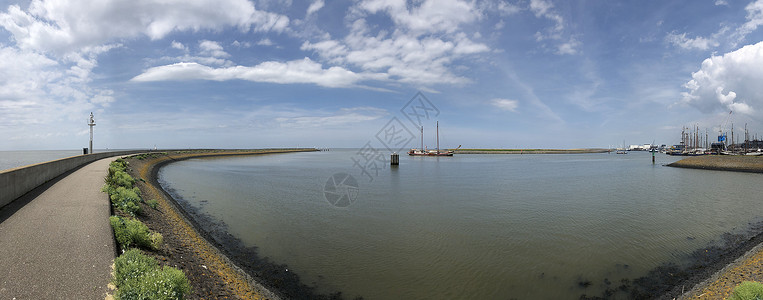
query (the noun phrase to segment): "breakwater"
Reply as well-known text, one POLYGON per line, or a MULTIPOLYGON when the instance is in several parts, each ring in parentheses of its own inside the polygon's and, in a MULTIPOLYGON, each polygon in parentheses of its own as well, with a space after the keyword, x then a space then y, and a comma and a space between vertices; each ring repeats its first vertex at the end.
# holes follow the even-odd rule
POLYGON ((0 207, 3 207, 18 198, 39 186, 65 173, 76 169, 94 161, 109 157, 119 156, 147 152, 146 150, 131 150, 127 151, 106 152, 75 156, 51 161, 7 170, 0 172, 0 207))
POLYGON ((131 167, 129 171, 133 177, 142 179, 137 184, 145 198, 158 200, 158 211, 147 210, 145 215, 139 217, 149 228, 162 234, 166 245, 160 259, 169 265, 179 266, 187 275, 193 290, 192 298, 220 298, 224 296, 240 299, 280 299, 280 297, 261 284, 262 274, 249 275, 239 267, 242 261, 248 261, 250 257, 235 256, 222 247, 221 242, 208 233, 214 226, 196 220, 192 215, 172 199, 170 195, 160 187, 156 179, 158 171, 165 165, 184 160, 204 157, 227 156, 249 156, 293 152, 318 151, 314 149, 260 149, 258 150, 214 150, 168 151, 145 156, 139 156, 127 159, 131 167))
POLYGON ((747 172, 756 173, 763 173, 763 157, 753 156, 741 156, 709 155, 701 156, 688 157, 676 162, 667 165, 673 167, 727 171, 747 172))

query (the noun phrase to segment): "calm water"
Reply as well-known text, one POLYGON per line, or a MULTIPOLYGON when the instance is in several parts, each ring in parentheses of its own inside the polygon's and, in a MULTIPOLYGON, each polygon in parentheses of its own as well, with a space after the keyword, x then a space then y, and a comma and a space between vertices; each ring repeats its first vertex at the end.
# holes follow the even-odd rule
POLYGON ((763 192, 762 175, 756 174, 680 169, 661 166, 677 159, 658 153, 656 166, 651 164, 650 153, 553 155, 458 155, 446 158, 400 156, 400 168, 381 170, 371 183, 360 175, 350 159, 355 151, 338 151, 188 160, 171 164, 160 170, 161 181, 189 204, 228 225, 230 232, 277 263, 285 263, 308 284, 315 283, 322 291, 342 291, 345 296, 362 296, 367 299, 436 299, 451 298, 498 299, 577 299, 581 294, 602 295, 605 278, 616 285, 621 279, 642 277, 648 270, 666 262, 683 263, 687 254, 719 238, 722 233, 741 230, 763 213, 756 196, 763 192), (357 202, 346 208, 332 207, 323 196, 325 180, 338 171, 353 174, 360 184, 357 202), (577 283, 588 279, 594 284, 584 290, 577 283))
POLYGON ((0 171, 13 168, 34 164, 50 161, 82 154, 82 150, 33 150, 29 151, 0 151, 0 171))

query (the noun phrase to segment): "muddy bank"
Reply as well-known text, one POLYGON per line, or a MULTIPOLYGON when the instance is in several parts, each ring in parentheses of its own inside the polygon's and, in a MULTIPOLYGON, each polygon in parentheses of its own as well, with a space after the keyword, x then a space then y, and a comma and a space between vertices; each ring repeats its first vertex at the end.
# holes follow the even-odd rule
POLYGON ((759 251, 758 246, 763 242, 763 220, 748 224, 748 228, 738 232, 724 234, 716 241, 687 255, 682 264, 667 263, 650 270, 647 275, 633 279, 624 279, 617 281, 606 279, 602 283, 589 281, 581 278, 577 284, 582 291, 592 285, 601 285, 606 287, 605 291, 598 295, 588 294, 583 293, 579 299, 725 299, 735 285, 745 280, 763 280, 763 252, 759 251), (728 266, 738 260, 744 260, 750 252, 757 252, 759 257, 754 271, 744 272, 738 272, 736 280, 730 279, 728 275, 716 281, 719 271, 728 269, 728 266), (723 282, 722 289, 711 285, 717 281, 723 282), (750 251, 757 248, 758 251, 750 251))
POLYGON ((673 163, 667 165, 673 167, 700 169, 744 172, 763 173, 763 156, 738 156, 716 155, 706 155, 702 156, 688 157, 673 163))
POLYGON ((199 218, 192 212, 188 212, 165 191, 158 184, 156 175, 161 166, 174 161, 200 157, 242 155, 258 155, 302 151, 315 151, 311 149, 277 149, 273 150, 222 151, 218 150, 172 151, 129 158, 131 175, 136 179, 144 200, 155 199, 159 202, 157 209, 144 208, 144 213, 139 217, 149 228, 162 234, 164 238, 164 245, 154 256, 164 265, 177 266, 185 272, 193 289, 187 299, 219 299, 223 298, 242 299, 287 299, 308 297, 312 299, 323 299, 338 298, 338 295, 323 296, 312 293, 310 288, 300 283, 297 275, 287 272, 285 266, 271 263, 256 256, 256 248, 240 251, 230 245, 240 245, 240 242, 229 236, 222 225, 213 223, 207 218, 199 218))

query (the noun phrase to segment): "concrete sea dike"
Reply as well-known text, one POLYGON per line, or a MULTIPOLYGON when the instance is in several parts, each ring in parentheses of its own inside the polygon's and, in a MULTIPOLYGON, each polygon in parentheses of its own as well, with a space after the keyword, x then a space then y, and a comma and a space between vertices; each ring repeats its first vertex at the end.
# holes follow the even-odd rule
POLYGON ((0 209, 8 204, 39 186, 65 173, 78 168, 92 162, 109 157, 120 156, 148 152, 145 150, 133 150, 127 151, 106 152, 75 156, 42 163, 11 169, 0 172, 0 209))
POLYGON ((673 167, 700 169, 713 170, 730 171, 759 173, 763 173, 763 157, 757 156, 740 156, 712 155, 707 155, 703 156, 688 157, 679 161, 667 165, 673 167))

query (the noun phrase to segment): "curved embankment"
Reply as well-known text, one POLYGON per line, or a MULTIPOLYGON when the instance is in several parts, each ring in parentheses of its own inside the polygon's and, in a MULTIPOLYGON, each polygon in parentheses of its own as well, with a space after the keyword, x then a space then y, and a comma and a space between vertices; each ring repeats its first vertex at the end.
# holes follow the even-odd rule
POLYGON ((268 149, 264 150, 238 150, 172 151, 165 153, 148 155, 141 159, 135 158, 129 159, 132 175, 140 179, 139 187, 144 199, 158 199, 158 211, 149 210, 143 221, 153 230, 160 232, 164 236, 165 246, 159 259, 166 264, 178 266, 185 272, 193 288, 191 298, 218 298, 259 299, 278 299, 279 297, 260 284, 240 268, 220 249, 212 238, 158 184, 157 173, 162 166, 175 161, 201 157, 255 155, 292 152, 317 151, 313 149, 268 149))
POLYGON ((456 154, 572 154, 595 153, 605 153, 609 151, 608 149, 460 149, 453 152, 456 154))
POLYGON ((673 167, 700 169, 744 172, 763 173, 763 156, 740 156, 712 155, 700 156, 688 157, 667 165, 673 167))

